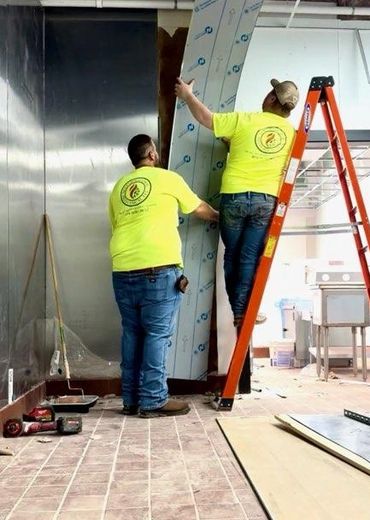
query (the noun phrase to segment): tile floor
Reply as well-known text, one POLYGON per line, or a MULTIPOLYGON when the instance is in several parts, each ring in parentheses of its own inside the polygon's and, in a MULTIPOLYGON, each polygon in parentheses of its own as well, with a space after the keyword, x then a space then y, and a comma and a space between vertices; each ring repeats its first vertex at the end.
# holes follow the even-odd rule
POLYGON ((340 378, 324 382, 316 379, 313 370, 306 371, 271 368, 268 360, 256 360, 253 378, 253 389, 262 389, 234 401, 233 411, 221 413, 212 409, 204 396, 190 396, 192 411, 187 415, 176 418, 140 419, 136 417, 124 417, 118 413, 122 404, 118 398, 101 400, 83 418, 83 432, 75 436, 37 435, 12 439, 0 439, 0 448, 8 447, 14 451, 14 456, 0 456, 0 520, 88 520, 263 520, 266 516, 234 457, 215 420, 220 415, 257 416, 288 412, 303 413, 343 413, 343 407, 361 411, 369 411, 370 386, 357 383, 349 370, 337 372, 340 378))

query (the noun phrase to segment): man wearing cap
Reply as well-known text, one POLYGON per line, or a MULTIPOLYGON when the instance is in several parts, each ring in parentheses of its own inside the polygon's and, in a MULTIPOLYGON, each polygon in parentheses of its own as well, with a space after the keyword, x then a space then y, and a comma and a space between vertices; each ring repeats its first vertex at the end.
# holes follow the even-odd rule
POLYGON ((274 210, 284 171, 295 135, 295 129, 288 120, 291 110, 295 108, 299 97, 297 86, 291 81, 280 82, 275 79, 271 80, 272 89, 263 100, 261 112, 212 113, 193 93, 194 80, 188 84, 178 78, 175 88, 176 95, 186 102, 191 113, 200 124, 213 131, 216 137, 229 142, 229 154, 226 167, 222 177, 220 211, 220 230, 222 239, 225 246, 224 269, 226 288, 234 316, 234 325, 239 328, 247 305, 259 259, 263 251, 266 237, 274 210))

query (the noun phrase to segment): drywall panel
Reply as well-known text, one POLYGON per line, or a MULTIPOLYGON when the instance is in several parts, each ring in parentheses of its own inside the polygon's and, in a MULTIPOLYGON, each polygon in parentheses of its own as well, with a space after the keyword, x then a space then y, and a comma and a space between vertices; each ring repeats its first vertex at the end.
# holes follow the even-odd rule
MULTIPOLYGON (((241 72, 258 13, 262 3, 254 0, 195 0, 182 67, 182 76, 185 81, 195 80, 195 93, 211 110, 225 112, 233 110, 241 72)), ((184 379, 206 379, 208 364, 210 323, 215 282, 215 269, 218 240, 217 225, 201 222, 193 217, 180 219, 180 231, 183 242, 183 254, 186 273, 190 279, 190 288, 185 297, 180 310, 175 349, 171 351, 168 367, 171 376, 184 379)), ((185 103, 178 101, 175 112, 169 167, 181 174, 196 193, 213 205, 217 205, 220 181, 226 160, 226 147, 220 142, 215 140, 213 133, 199 125, 191 115, 185 103)))

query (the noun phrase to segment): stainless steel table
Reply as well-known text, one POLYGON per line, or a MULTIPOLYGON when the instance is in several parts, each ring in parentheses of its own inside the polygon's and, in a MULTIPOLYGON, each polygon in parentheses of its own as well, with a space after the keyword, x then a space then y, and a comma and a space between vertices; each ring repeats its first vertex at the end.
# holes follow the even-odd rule
POLYGON ((357 357, 357 330, 359 327, 361 334, 361 345, 362 377, 365 382, 367 377, 366 327, 369 326, 369 303, 363 284, 344 283, 338 284, 329 284, 321 283, 312 288, 313 294, 313 322, 317 327, 316 363, 318 376, 321 376, 322 362, 322 352, 323 350, 324 372, 324 377, 327 382, 329 371, 329 327, 350 327, 352 331, 352 347, 353 369, 354 375, 358 374, 357 357))

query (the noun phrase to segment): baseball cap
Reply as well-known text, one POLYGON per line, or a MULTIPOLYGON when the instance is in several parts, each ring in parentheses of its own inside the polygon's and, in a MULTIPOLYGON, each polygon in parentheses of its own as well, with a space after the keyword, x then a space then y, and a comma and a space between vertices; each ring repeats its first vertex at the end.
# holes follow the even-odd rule
POLYGON ((282 106, 284 105, 291 110, 297 105, 299 98, 299 92, 297 87, 294 82, 290 81, 286 81, 280 82, 276 79, 271 79, 270 83, 273 87, 277 97, 282 106))

